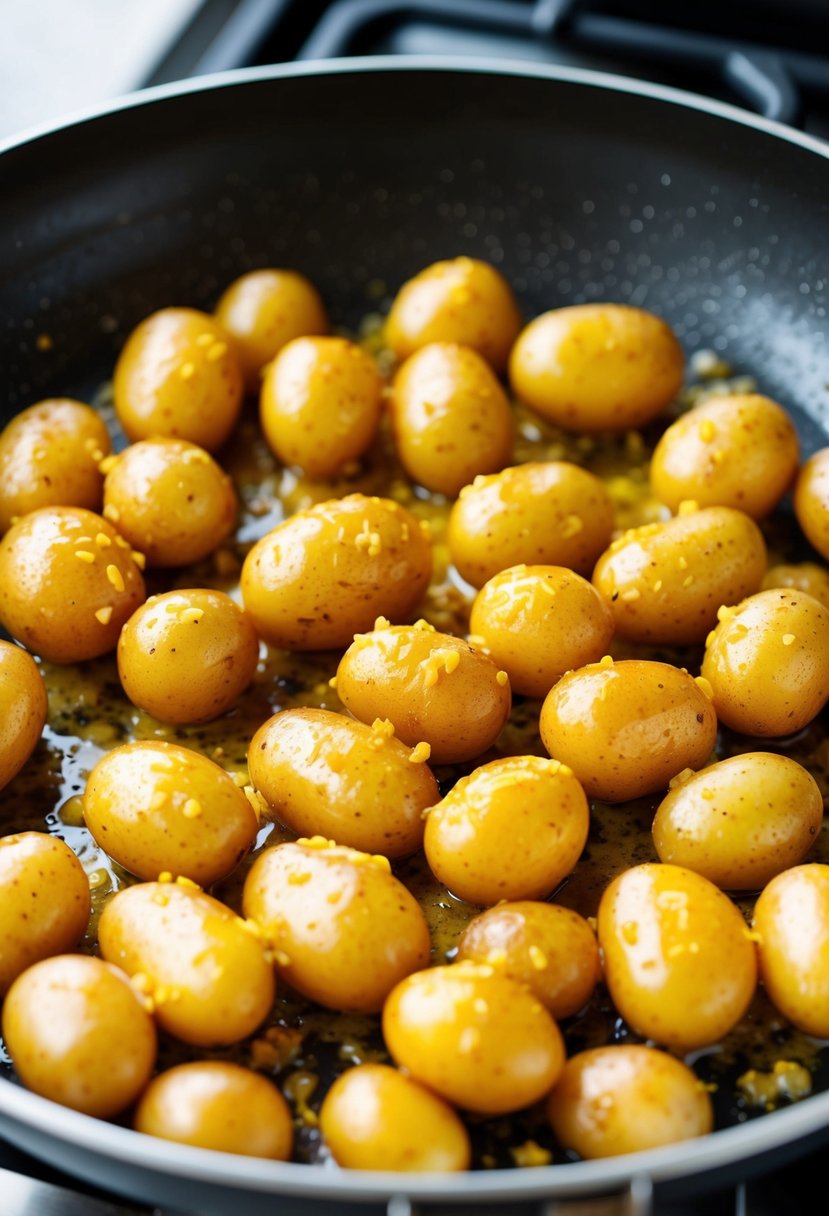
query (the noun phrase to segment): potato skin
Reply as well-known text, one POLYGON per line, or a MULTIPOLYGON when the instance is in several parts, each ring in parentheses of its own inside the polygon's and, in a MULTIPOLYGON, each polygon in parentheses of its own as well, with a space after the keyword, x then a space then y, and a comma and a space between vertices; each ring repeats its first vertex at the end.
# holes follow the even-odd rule
POLYGON ((197 445, 173 438, 154 437, 130 446, 119 455, 107 475, 104 488, 104 513, 133 546, 145 555, 148 565, 163 568, 189 564, 207 556, 227 538, 235 523, 238 502, 231 480, 205 450, 197 445))
POLYGON ((87 928, 90 912, 90 893, 88 879, 77 857, 62 840, 44 833, 25 832, 0 838, 0 1000, 19 975, 35 962, 70 950, 77 945, 87 928))
POLYGON ((118 669, 123 689, 132 702, 163 723, 201 723, 216 718, 229 709, 253 679, 259 656, 259 641, 251 619, 231 598, 215 590, 194 588, 153 596, 131 616, 122 629, 117 648, 118 669))
POLYGON ((698 872, 723 890, 748 891, 762 889, 776 874, 801 862, 815 841, 823 819, 823 797, 813 776, 793 759, 771 753, 753 752, 734 756, 707 767, 670 791, 657 810, 653 825, 654 845, 661 861, 673 863, 698 872))
POLYGON ((452 635, 440 633, 427 626, 385 626, 356 637, 343 656, 337 671, 337 691, 346 709, 362 722, 371 723, 376 717, 391 720, 398 738, 411 747, 422 741, 429 744, 432 763, 457 763, 477 757, 493 744, 508 718, 511 702, 509 680, 485 654, 452 635))
POLYGON ((471 1154, 469 1138, 464 1125, 449 1105, 405 1074, 382 1064, 360 1064, 339 1076, 326 1094, 320 1112, 320 1126, 323 1137, 335 1160, 341 1167, 358 1169, 445 1173, 465 1170, 469 1167, 471 1154))
POLYGON ((598 915, 598 939, 604 957, 605 981, 616 1009, 637 1033, 682 1053, 717 1042, 741 1020, 755 991, 757 974, 755 947, 742 916, 730 899, 704 877, 682 867, 657 863, 647 863, 627 869, 607 887, 601 898, 598 915))
POLYGON ((246 391, 251 394, 258 392, 264 368, 289 341, 307 335, 323 335, 329 331, 329 323, 324 305, 315 287, 305 276, 293 270, 266 268, 245 273, 230 284, 220 298, 215 310, 216 319, 232 340, 243 373, 246 391))
POLYGON ((383 381, 371 356, 354 343, 338 337, 300 337, 290 342, 281 349, 266 371, 260 395, 260 423, 270 450, 286 465, 299 467, 310 478, 322 479, 334 476, 348 463, 363 455, 374 440, 380 423, 383 381))
POLYGON ((463 962, 448 966, 433 967, 410 976, 393 989, 383 1009, 382 1027, 386 1044, 395 1062, 415 1079, 453 1104, 477 1113, 499 1115, 520 1109, 542 1098, 557 1081, 564 1063, 564 1047, 559 1029, 547 1011, 528 990, 485 965, 463 962))
POLYGON ((98 844, 127 870, 145 880, 155 879, 164 870, 207 886, 231 872, 254 842, 258 826, 257 818, 245 794, 222 768, 202 754, 176 744, 152 740, 129 743, 105 753, 90 773, 83 800, 85 822, 98 844))
POLYGON ((655 449, 651 465, 651 485, 657 497, 675 512, 682 500, 694 500, 702 507, 721 506, 739 509, 755 519, 765 518, 790 487, 798 466, 799 445, 793 421, 785 410, 771 399, 755 394, 736 394, 710 398, 681 417, 667 429, 655 449))
POLYGON ((391 405, 392 430, 398 455, 411 480, 452 498, 476 476, 496 472, 508 464, 512 456, 513 424, 509 403, 497 379, 483 358, 469 347, 435 341, 411 355, 395 375, 391 405))
POLYGON ((749 736, 776 737, 791 734, 803 728, 819 713, 829 698, 829 610, 806 593, 784 589, 761 591, 721 614, 721 620, 708 638, 701 673, 710 682, 718 718, 733 729, 749 736))
POLYGON ((46 687, 38 667, 29 654, 16 645, 0 640, 0 789, 7 785, 21 769, 31 755, 41 736, 47 718, 48 704, 46 687))
POLYGON ((521 564, 543 564, 563 566, 588 577, 596 560, 610 542, 613 528, 613 507, 601 480, 573 463, 552 461, 536 462, 510 467, 490 476, 477 478, 471 485, 463 488, 450 514, 447 537, 452 560, 465 580, 477 588, 506 568, 521 564))
POLYGON ((308 998, 335 1010, 366 1013, 379 1012, 389 991, 404 977, 428 964, 431 941, 425 919, 417 901, 391 873, 388 861, 316 837, 282 844, 263 852, 254 863, 245 882, 243 897, 244 914, 257 922, 276 953, 277 968, 286 981, 308 998))
POLYGON ((410 761, 411 750, 398 740, 350 718, 324 709, 300 708, 282 711, 263 724, 253 737, 247 758, 251 780, 279 819, 300 836, 324 836, 356 849, 397 859, 417 851, 422 844, 424 829, 423 812, 441 799, 437 784, 427 764, 410 761))
POLYGON ((770 590, 786 587, 801 591, 812 596, 829 609, 829 571, 812 561, 792 564, 779 564, 769 568, 763 580, 762 590, 770 590))
POLYGON ((626 532, 599 558, 593 574, 593 583, 611 609, 617 634, 633 641, 685 645, 703 640, 716 622, 719 606, 734 604, 759 589, 767 564, 766 546, 758 526, 745 513, 725 507, 712 507, 626 532))
POLYGON ((810 543, 824 558, 829 559, 829 446, 814 454, 805 464, 798 475, 794 491, 794 509, 799 524, 810 543))
POLYGON ((643 425, 659 415, 677 393, 683 381, 683 351, 667 323, 643 310, 619 304, 601 303, 577 305, 551 310, 534 319, 520 334, 510 356, 509 370, 511 386, 518 397, 544 417, 566 429, 590 433, 625 430, 643 425))
POLYGON ((100 656, 115 648, 122 625, 145 598, 145 583, 128 545, 105 518, 82 508, 51 507, 32 512, 13 525, 0 543, 0 622, 17 641, 43 658, 56 663, 73 663, 100 656))
POLYGON ((143 984, 154 1005, 158 1027, 184 1041, 204 1048, 234 1043, 248 1036, 259 1026, 272 1006, 275 988, 273 971, 260 938, 226 906, 180 878, 176 883, 144 883, 120 890, 105 906, 99 922, 99 944, 103 957, 143 984))
POLYGON ((432 546, 414 516, 392 500, 353 494, 339 500, 332 500, 294 514, 255 544, 244 561, 241 580, 243 600, 260 636, 273 645, 291 650, 320 650, 347 646, 357 631, 369 629, 380 614, 396 621, 409 615, 425 593, 432 573, 432 546))
POLYGON ((432 264, 403 284, 394 300, 385 327, 385 340, 400 361, 428 343, 447 342, 464 344, 476 351, 499 372, 506 367, 508 355, 521 324, 521 316, 511 288, 503 276, 488 263, 465 256, 432 264))
POLYGON ((424 848, 432 872, 456 896, 474 904, 491 905, 502 899, 540 899, 550 894, 574 868, 586 843, 589 825, 589 809, 583 789, 570 770, 557 761, 528 755, 502 758, 477 768, 471 775, 461 778, 441 802, 427 812, 424 848))
POLYGON ((578 1053, 567 1061, 560 1079, 548 1099, 547 1110, 556 1136, 563 1146, 576 1151, 582 1159, 589 1160, 651 1149, 710 1133, 713 1129, 713 1108, 707 1090, 688 1066, 665 1052, 643 1045, 624 1044, 597 1048, 578 1053))
POLYGON ((288 1105, 275 1085, 258 1073, 230 1062, 205 1060, 178 1065, 156 1076, 145 1090, 135 1112, 134 1125, 137 1131, 176 1142, 218 1151, 277 1160, 288 1160, 293 1142, 293 1123, 288 1105))
POLYGON ((59 955, 30 966, 13 984, 2 1007, 2 1034, 20 1079, 30 1090, 61 1104, 100 1118, 109 1118, 127 1107, 143 1089, 152 1074, 156 1055, 156 1034, 154 1024, 123 972, 96 958, 79 955, 59 955))
POLYGON ((559 904, 531 901, 503 902, 481 913, 469 922, 459 941, 458 959, 484 963, 530 989, 556 1020, 571 1017, 587 1004, 601 976, 601 966, 596 935, 588 922, 576 912, 559 904))
POLYGON ((542 707, 539 730, 547 752, 572 768, 588 795, 610 802, 621 802, 663 789, 682 769, 701 767, 709 758, 716 739, 717 720, 710 700, 691 676, 667 664, 646 660, 605 661, 566 674, 549 693, 542 707))
POLYGON ((229 337, 212 316, 194 309, 170 307, 151 314, 132 331, 116 363, 113 383, 115 410, 126 435, 133 441, 163 436, 185 439, 213 453, 222 446, 235 426, 242 403, 243 381, 240 364, 229 337))
POLYGON ((0 535, 10 526, 13 518, 46 506, 74 506, 97 510, 101 507, 103 475, 99 470, 99 462, 111 451, 111 442, 105 423, 96 410, 78 401, 60 398, 41 401, 16 415, 0 433, 0 535))
POLYGON ((480 640, 492 659, 508 673, 512 690, 527 696, 544 697, 565 672, 599 659, 606 653, 614 633, 612 613, 593 586, 574 572, 562 567, 542 565, 526 566, 519 564, 493 576, 479 591, 473 604, 470 619, 470 637, 480 640))
POLYGON ((822 1039, 829 1038, 829 865, 810 863, 785 870, 772 879, 759 896, 754 910, 753 925, 759 937, 758 947, 761 980, 769 997, 780 1012, 798 1029, 822 1039))

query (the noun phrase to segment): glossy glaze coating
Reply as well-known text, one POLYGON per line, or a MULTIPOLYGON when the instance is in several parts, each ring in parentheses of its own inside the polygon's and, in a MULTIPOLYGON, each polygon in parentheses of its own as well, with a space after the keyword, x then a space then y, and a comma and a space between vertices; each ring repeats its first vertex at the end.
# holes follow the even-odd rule
POLYGON ((829 1039, 829 865, 813 863, 789 869, 775 877, 762 892, 755 906, 753 924, 759 936, 758 946, 761 978, 767 994, 784 1017, 804 1031, 821 1039, 829 1039))
POLYGON ((12 643, 0 640, 0 790, 13 779, 30 757, 40 738, 47 718, 48 704, 46 687, 37 665, 28 653, 12 643))
POLYGON ((812 456, 803 467, 798 476, 794 492, 794 508, 800 526, 810 542, 824 558, 829 559, 829 448, 824 448, 812 456))

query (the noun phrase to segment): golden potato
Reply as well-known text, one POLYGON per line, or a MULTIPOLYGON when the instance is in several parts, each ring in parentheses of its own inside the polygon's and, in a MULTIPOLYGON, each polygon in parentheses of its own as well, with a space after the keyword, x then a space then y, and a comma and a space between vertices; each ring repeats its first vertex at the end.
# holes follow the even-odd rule
POLYGON ((829 610, 829 571, 814 562, 791 563, 782 563, 769 568, 763 580, 761 590, 767 590, 781 588, 789 588, 807 593, 820 602, 829 610))
POLYGON ((813 863, 787 869, 772 879, 759 896, 754 910, 753 925, 759 938, 758 947, 761 979, 768 995, 778 1010, 797 1028, 820 1039, 829 1038, 829 865, 813 863))
POLYGON ((0 640, 0 790, 10 782, 30 757, 40 739, 47 718, 48 704, 46 687, 38 667, 30 655, 14 644, 0 640))
POLYGON ((794 490, 794 508, 798 523, 809 541, 824 558, 829 559, 829 446, 814 454, 805 464, 798 475, 794 490))

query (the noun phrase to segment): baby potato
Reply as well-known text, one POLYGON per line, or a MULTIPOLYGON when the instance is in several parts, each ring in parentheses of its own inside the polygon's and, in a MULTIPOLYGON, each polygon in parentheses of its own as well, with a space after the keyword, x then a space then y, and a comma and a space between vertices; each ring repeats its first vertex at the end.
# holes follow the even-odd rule
POLYGON ((328 501, 292 515, 255 544, 245 559, 241 579, 242 597, 260 636, 275 646, 291 650, 321 650, 347 646, 357 631, 370 629, 380 613, 393 620, 407 617, 425 594, 432 572, 431 543, 415 517, 392 500, 353 494, 342 499, 328 501))
POLYGON ((746 735, 773 737, 793 734, 813 720, 829 699, 829 610, 809 595, 801 592, 782 589, 758 592, 733 608, 721 610, 719 623, 708 638, 701 674, 710 684, 718 718, 732 729, 746 735))
POLYGON ((510 357, 509 371, 512 388, 519 398, 550 421, 567 429, 589 433, 627 430, 644 425, 663 412, 683 384, 683 351, 672 330, 664 321, 644 310, 619 304, 601 303, 577 305, 551 310, 534 319, 519 335, 510 357))
POLYGON ((428 745, 427 759, 439 764, 459 763, 479 756, 494 743, 507 720, 512 702, 508 678, 486 655, 455 636, 438 632, 424 622, 411 626, 389 627, 385 621, 372 631, 355 637, 340 662, 336 676, 338 694, 347 710, 362 722, 371 723, 377 718, 389 719, 402 742, 413 747, 422 742, 428 745))
POLYGON ((801 1031, 821 1039, 829 1039, 829 865, 812 863, 787 869, 772 879, 759 896, 754 911, 753 925, 758 937, 760 973, 766 992, 780 1013, 801 1031))
POLYGON ((243 912, 259 924, 275 956, 280 975, 300 993, 326 1007, 344 1012, 377 1013, 391 989, 404 977, 428 964, 430 951, 429 930, 419 905, 403 884, 392 875, 388 861, 315 837, 281 844, 260 854, 244 882, 243 912))
POLYGON ((757 966, 754 944, 740 912, 727 896, 703 876, 676 865, 645 863, 623 872, 604 890, 598 912, 598 938, 604 959, 605 981, 614 1005, 635 1032, 682 1053, 719 1042, 739 1021, 748 1007, 756 988, 757 966))
POLYGON ((160 741, 138 741, 118 747, 104 754, 91 771, 83 798, 84 822, 99 845, 127 870, 143 879, 153 879, 164 870, 207 886, 230 873, 253 844, 258 826, 257 818, 245 794, 222 768, 201 754, 179 745, 160 741))
POLYGON ((433 873, 456 896, 474 904, 491 905, 502 899, 538 899, 550 894, 573 870, 586 843, 589 825, 589 809, 585 793, 570 769, 556 761, 526 754, 498 759, 461 778, 442 801, 428 811, 424 843, 426 858, 433 873))
POLYGON ((509 403, 496 377, 484 359, 471 348, 439 341, 423 346, 404 363, 394 378, 391 417, 394 440, 399 459, 413 481, 452 498, 476 476, 501 470, 512 456, 513 424, 509 403))
POLYGON ((46 506, 74 506, 97 510, 101 507, 103 475, 99 470, 99 462, 111 451, 111 442, 105 423, 98 412, 85 404, 71 399, 47 399, 22 411, 0 432, 0 534, 7 529, 14 518, 46 506))
POLYGON ((545 902, 503 902, 481 913, 469 922, 459 941, 458 958, 487 964, 530 989, 556 1020, 566 1018, 578 1012, 588 1003, 601 976, 601 966, 596 935, 588 922, 576 912, 564 906, 545 902))
POLYGON ((227 332, 209 315, 194 309, 173 307, 154 312, 132 331, 116 363, 113 384, 115 410, 124 431, 132 442, 162 435, 187 440, 213 453, 222 446, 235 426, 242 404, 243 380, 240 362, 227 332))
POLYGON ((453 1172, 469 1168, 471 1152, 468 1134, 463 1124, 452 1108, 430 1091, 396 1069, 381 1064, 361 1064, 340 1075, 327 1093, 320 1111, 320 1127, 323 1138, 336 1162, 346 1168, 403 1172, 453 1172))
POLYGON ((505 369, 510 349, 521 326, 521 316, 511 288, 503 276, 486 262, 462 256, 432 264, 403 284, 394 300, 385 327, 385 341, 400 361, 431 342, 460 343, 475 350, 498 371, 505 369))
POLYGON ((164 1139, 217 1151, 278 1160, 288 1160, 293 1142, 293 1123, 288 1105, 275 1085, 258 1073, 230 1062, 205 1060, 181 1064, 156 1076, 145 1090, 135 1112, 134 1126, 137 1131, 164 1139))
POLYGON ((778 873, 801 862, 815 841, 823 819, 823 797, 813 776, 793 759, 771 753, 753 752, 737 755, 703 769, 670 791, 657 810, 653 825, 653 839, 659 858, 697 872, 722 889, 737 891, 759 890, 778 873))
POLYGON ((572 768, 588 795, 609 802, 621 802, 663 789, 682 769, 701 767, 709 758, 716 739, 717 721, 710 699, 696 681, 684 671, 664 663, 645 660, 625 660, 617 663, 608 658, 565 675, 552 689, 543 703, 540 721, 541 738, 548 753, 572 768))
POLYGON ((3 1039, 22 1083, 30 1090, 60 1104, 99 1118, 112 1117, 134 1101, 150 1079, 156 1058, 156 1035, 154 1022, 124 974, 115 967, 92 956, 59 955, 32 965, 13 983, 2 1009, 3 1039))
POLYGON ((769 568, 763 580, 762 591, 780 588, 790 588, 804 592, 816 599, 829 609, 829 571, 812 561, 792 564, 781 563, 769 568))
POLYGON ((450 513, 447 536, 451 559, 464 579, 477 588, 504 569, 524 563, 558 565, 589 577, 597 558, 610 542, 614 521, 612 504, 600 479, 573 463, 551 461, 529 463, 505 469, 495 475, 478 477, 471 485, 463 488, 450 513))
POLYGON ((413 760, 411 750, 388 732, 388 724, 376 723, 374 728, 340 714, 322 709, 298 708, 279 712, 260 727, 251 741, 248 757, 249 777, 279 819, 300 836, 323 836, 359 850, 396 858, 418 851, 422 843, 424 830, 423 812, 441 799, 437 784, 427 764, 413 760))
POLYGON ((145 555, 148 565, 155 567, 168 567, 188 564, 201 559, 216 549, 232 530, 237 514, 238 502, 231 480, 204 449, 182 440, 158 437, 131 445, 115 459, 104 484, 104 514, 130 543, 145 555))
POLYGON ((122 968, 152 1003, 159 1027, 187 1043, 207 1048, 234 1043, 246 1038, 260 1025, 272 1006, 275 990, 274 972, 256 927, 245 923, 224 904, 201 891, 188 880, 180 878, 175 882, 151 882, 123 888, 106 904, 100 918, 98 939, 102 957, 122 968))
POLYGON ((653 523, 627 531, 598 559, 592 581, 611 609, 616 632, 622 637, 641 642, 682 645, 702 641, 716 622, 719 606, 733 604, 759 590, 767 562, 766 546, 759 528, 747 514, 727 507, 712 507, 671 519, 664 523, 653 523))
POLYGON ((265 438, 271 450, 285 465, 298 467, 310 478, 322 479, 335 476, 345 465, 363 455, 374 440, 380 423, 383 382, 372 357, 354 343, 338 337, 299 337, 284 346, 267 369, 260 396, 260 419, 265 438))
POLYGON ((532 697, 543 697, 565 672, 599 659, 606 653, 614 632, 612 613, 594 587, 578 575, 564 567, 541 565, 517 565, 493 576, 478 593, 472 607, 469 635, 486 648, 492 659, 507 672, 513 691, 532 697))
POLYGON ((797 478, 794 490, 794 509, 799 524, 810 543, 824 558, 829 559, 829 446, 814 454, 804 465, 797 478))
POLYGON ((253 679, 259 656, 259 642, 252 620, 232 599, 220 592, 207 589, 185 589, 151 597, 127 620, 120 635, 117 651, 119 677, 125 692, 133 703, 164 723, 201 723, 216 718, 229 709, 253 679))
POLYGON ((565 1061, 562 1037, 553 1018, 529 990, 482 964, 460 962, 453 965, 434 967, 407 977, 392 991, 383 1009, 382 1027, 386 1045, 396 1063, 418 1081, 451 1103, 473 1112, 499 1116, 525 1107, 541 1099, 557 1081, 565 1061))
POLYGON ((755 394, 734 394, 709 398, 674 422, 664 433, 653 454, 650 476, 654 494, 675 511, 683 500, 695 500, 701 507, 720 506, 736 508, 757 520, 767 516, 790 487, 798 467, 799 447, 796 429, 788 413, 772 399, 755 394))
POLYGON ((31 512, 11 527, 0 543, 0 622, 15 639, 46 660, 57 663, 75 663, 107 653, 115 648, 122 625, 145 598, 145 582, 128 544, 106 519, 82 508, 51 507, 31 512))
POLYGON ((31 755, 40 739, 47 718, 48 704, 46 687, 38 667, 30 655, 14 644, 0 640, 0 789, 6 786, 20 770, 31 755))
POLYGON ((329 324, 324 305, 315 287, 304 275, 292 270, 265 268, 244 274, 232 282, 221 296, 215 310, 216 318, 223 329, 231 338, 242 369, 247 392, 254 395, 259 389, 263 370, 282 348, 294 339, 308 335, 322 335, 328 332, 329 324))
POLYGON ((90 893, 88 879, 77 857, 62 840, 44 833, 25 832, 0 838, 0 1000, 19 975, 35 962, 70 950, 77 945, 86 930, 90 913, 90 893))
POLYGON ((578 1053, 567 1061, 560 1079, 549 1098, 547 1108, 555 1135, 564 1147, 576 1151, 582 1159, 589 1160, 657 1148, 710 1133, 713 1128, 713 1105, 705 1087, 688 1066, 665 1052, 644 1045, 624 1044, 596 1048, 578 1053))

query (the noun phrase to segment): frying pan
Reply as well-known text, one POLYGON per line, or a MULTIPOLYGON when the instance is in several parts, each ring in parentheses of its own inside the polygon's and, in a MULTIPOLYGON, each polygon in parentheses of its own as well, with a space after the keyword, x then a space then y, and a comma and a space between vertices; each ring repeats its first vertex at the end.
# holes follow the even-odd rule
MULTIPOLYGON (((89 395, 107 376, 127 331, 148 312, 171 303, 210 307, 222 286, 244 270, 261 265, 295 265, 320 286, 337 321, 356 325, 378 280, 392 289, 429 261, 464 253, 494 261, 515 286, 528 316, 563 303, 611 299, 651 308, 671 322, 688 350, 711 346, 793 411, 806 452, 826 443, 829 426, 829 351, 826 340, 829 151, 815 140, 730 107, 673 90, 582 71, 463 61, 371 59, 248 70, 149 92, 0 149, 0 401, 6 416, 48 394, 89 395)), ((468 1203, 476 1211, 566 1211, 576 1197, 610 1195, 617 1210, 645 1211, 650 1183, 669 1198, 784 1163, 829 1138, 829 1092, 701 1140, 617 1159, 441 1178, 358 1173, 232 1157, 155 1140, 65 1110, 0 1079, 0 1133, 20 1147, 104 1188, 198 1212, 326 1216, 386 1207, 391 1214, 468 1203)))

